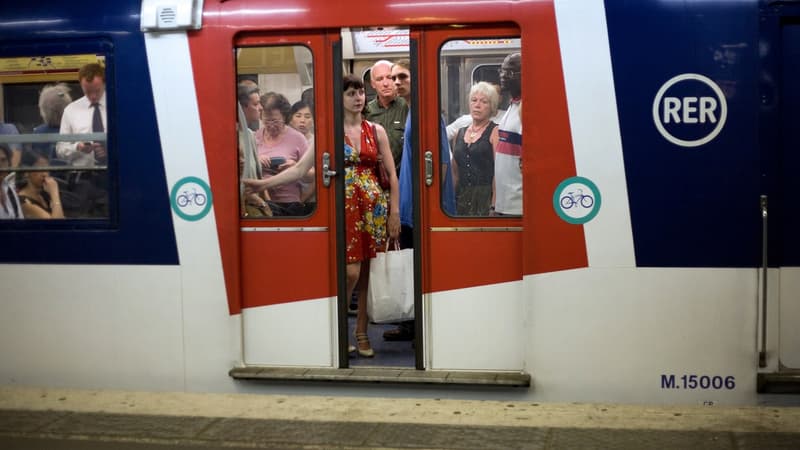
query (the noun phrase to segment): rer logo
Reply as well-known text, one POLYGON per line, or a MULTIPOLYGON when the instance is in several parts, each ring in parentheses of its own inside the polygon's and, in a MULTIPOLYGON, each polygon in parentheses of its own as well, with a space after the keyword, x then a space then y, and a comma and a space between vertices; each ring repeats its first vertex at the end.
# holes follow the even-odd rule
POLYGON ((710 79, 702 75, 689 73, 676 76, 669 80, 660 88, 655 97, 652 108, 653 119, 656 127, 663 137, 674 144, 685 147, 696 147, 707 143, 714 139, 721 131, 725 123, 727 115, 727 105, 725 97, 719 86, 710 79))

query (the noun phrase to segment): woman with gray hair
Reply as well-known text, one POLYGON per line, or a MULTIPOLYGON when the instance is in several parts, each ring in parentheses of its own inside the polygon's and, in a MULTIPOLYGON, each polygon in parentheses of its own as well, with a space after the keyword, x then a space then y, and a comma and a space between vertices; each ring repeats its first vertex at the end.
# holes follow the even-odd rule
MULTIPOLYGON (((37 134, 46 133, 59 134, 61 120, 65 107, 72 102, 69 88, 66 84, 60 83, 58 84, 45 86, 41 91, 38 104, 40 113, 44 123, 34 128, 33 132, 37 134)), ((55 150, 56 142, 50 143, 38 143, 33 146, 35 150, 44 155, 47 155, 50 159, 55 158, 55 150)))
POLYGON ((499 139, 497 126, 491 119, 496 113, 499 102, 499 96, 496 89, 490 83, 480 82, 472 86, 469 97, 469 110, 472 121, 471 125, 461 128, 457 133, 454 144, 454 159, 456 163, 453 167, 456 201, 456 214, 460 216, 490 216, 490 208, 493 203, 494 161, 494 151, 499 139))

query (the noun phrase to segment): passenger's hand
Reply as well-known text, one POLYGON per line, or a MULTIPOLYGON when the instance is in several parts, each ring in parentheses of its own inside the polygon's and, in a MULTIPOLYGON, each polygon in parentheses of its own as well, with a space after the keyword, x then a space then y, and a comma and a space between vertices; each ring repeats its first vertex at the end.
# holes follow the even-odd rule
POLYGON ((59 189, 57 181, 51 176, 46 176, 43 183, 43 190, 49 194, 51 198, 56 199, 59 197, 59 189))
POLYGON ((78 151, 82 152, 87 154, 92 152, 92 143, 90 142, 79 142, 76 147, 78 151))
POLYGON ((287 161, 279 166, 278 166, 277 170, 280 172, 285 170, 297 164, 297 162, 293 160, 287 160, 287 161))
POLYGON ((260 155, 259 158, 259 160, 263 169, 268 169, 270 168, 269 157, 265 155, 260 155))
POLYGON ((400 234, 400 227, 401 229, 400 222, 399 213, 396 212, 389 215, 388 226, 388 231, 390 239, 398 239, 400 234))
POLYGON ((92 150, 94 153, 96 161, 105 162, 107 158, 107 153, 106 148, 102 143, 93 142, 92 145, 92 150))
POLYGON ((262 183, 261 185, 262 180, 252 179, 243 179, 242 182, 245 188, 244 193, 247 195, 257 193, 263 190, 262 183))

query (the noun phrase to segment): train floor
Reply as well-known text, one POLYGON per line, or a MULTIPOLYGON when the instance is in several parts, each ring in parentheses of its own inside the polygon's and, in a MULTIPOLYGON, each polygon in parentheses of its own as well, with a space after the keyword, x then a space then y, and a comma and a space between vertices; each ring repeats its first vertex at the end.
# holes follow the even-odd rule
MULTIPOLYGON (((353 367, 404 367, 413 368, 415 365, 415 352, 411 341, 387 341, 382 337, 385 331, 397 328, 397 324, 378 324, 370 323, 367 330, 371 346, 374 351, 374 357, 364 357, 360 356, 355 352, 350 355, 350 365, 353 367)), ((356 316, 349 316, 348 318, 350 345, 356 345, 354 336, 356 316)))
POLYGON ((800 401, 795 397, 775 397, 780 405, 744 407, 709 406, 644 406, 597 404, 540 404, 527 402, 359 397, 285 396, 244 394, 208 394, 70 390, 45 388, 0 387, 0 449, 104 450, 187 449, 575 449, 800 449, 800 401))

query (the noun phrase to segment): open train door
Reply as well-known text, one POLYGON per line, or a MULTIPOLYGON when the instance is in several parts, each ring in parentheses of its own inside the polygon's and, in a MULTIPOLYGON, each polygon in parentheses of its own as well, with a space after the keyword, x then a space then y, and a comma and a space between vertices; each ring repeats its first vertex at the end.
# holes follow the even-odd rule
MULTIPOLYGON (((334 116, 332 78, 340 66, 332 61, 333 45, 340 40, 338 33, 318 32, 282 33, 252 33, 238 36, 235 42, 235 52, 238 84, 247 79, 257 82, 262 95, 270 91, 282 93, 291 106, 302 99, 309 103, 311 115, 314 119, 312 143, 315 161, 315 173, 303 181, 291 183, 271 192, 269 218, 250 207, 239 213, 239 240, 243 358, 245 366, 272 366, 336 367, 338 363, 337 275, 335 186, 337 181, 330 171, 335 165, 334 137, 335 121, 324 118, 334 116), (304 204, 294 204, 298 194, 304 204)), ((267 155, 282 164, 280 151, 273 152, 264 142, 264 124, 255 133, 260 155, 267 155)), ((279 136, 274 146, 283 146, 289 138, 288 132, 279 136)), ((274 119, 264 113, 261 122, 274 119)))
MULTIPOLYGON (((514 26, 461 26, 411 29, 412 66, 417 65, 412 74, 412 92, 418 95, 411 109, 415 140, 419 140, 414 157, 415 177, 420 209, 415 225, 415 249, 420 249, 422 302, 424 322, 416 321, 417 336, 423 333, 425 345, 425 368, 432 369, 522 371, 524 364, 522 218, 518 216, 494 217, 486 213, 479 216, 457 216, 451 189, 452 145, 445 135, 444 125, 467 113, 469 90, 483 64, 465 65, 471 55, 493 55, 493 63, 484 68, 487 82, 498 81, 499 64, 507 54, 519 50, 520 31, 514 26), (415 46, 419 47, 415 62, 415 46)), ((423 364, 418 353, 417 367, 423 364)))
POLYGON ((762 52, 761 93, 762 104, 761 117, 761 142, 766 184, 762 198, 762 217, 764 221, 764 265, 761 279, 766 281, 762 286, 760 310, 759 337, 760 367, 759 388, 766 391, 800 390, 800 314, 800 240, 796 237, 800 226, 800 215, 795 194, 797 174, 800 169, 800 137, 796 127, 800 120, 800 17, 800 5, 781 5, 762 9, 762 36, 766 51, 762 52))

